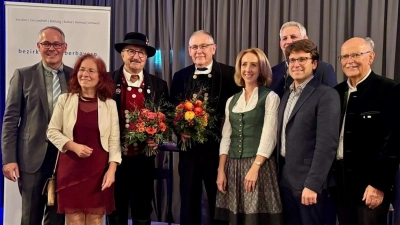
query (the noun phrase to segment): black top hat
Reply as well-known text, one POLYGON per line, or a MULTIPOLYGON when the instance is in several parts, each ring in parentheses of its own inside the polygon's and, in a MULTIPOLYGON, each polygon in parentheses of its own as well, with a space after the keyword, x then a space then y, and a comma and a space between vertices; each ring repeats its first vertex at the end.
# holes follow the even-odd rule
POLYGON ((135 45, 140 46, 145 48, 147 53, 147 56, 150 57, 154 56, 156 52, 156 50, 155 48, 148 45, 148 40, 146 36, 144 34, 136 32, 130 32, 125 35, 124 40, 122 43, 116 43, 114 46, 115 50, 120 53, 122 53, 121 52, 125 46, 130 45, 135 45))

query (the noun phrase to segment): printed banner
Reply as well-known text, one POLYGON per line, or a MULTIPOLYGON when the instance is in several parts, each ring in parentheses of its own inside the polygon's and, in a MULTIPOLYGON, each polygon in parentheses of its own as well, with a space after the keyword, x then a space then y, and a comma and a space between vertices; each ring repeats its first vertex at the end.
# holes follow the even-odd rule
MULTIPOLYGON (((2 79, 6 79, 6 95, 9 86, 9 82, 13 74, 15 69, 33 65, 37 63, 41 60, 40 54, 36 47, 39 37, 39 31, 46 26, 56 26, 63 30, 65 34, 65 41, 67 44, 67 50, 64 54, 63 61, 68 66, 73 67, 77 57, 85 53, 91 53, 99 56, 106 62, 108 70, 110 47, 110 7, 101 7, 49 4, 5 2, 6 20, 6 76, 2 79)), ((20 224, 21 214, 21 198, 19 193, 17 184, 6 179, 4 186, 4 225, 20 224)))

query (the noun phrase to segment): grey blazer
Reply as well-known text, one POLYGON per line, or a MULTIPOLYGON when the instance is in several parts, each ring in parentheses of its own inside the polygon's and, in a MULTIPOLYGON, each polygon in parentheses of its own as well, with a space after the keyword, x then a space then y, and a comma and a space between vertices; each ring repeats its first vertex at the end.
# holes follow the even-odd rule
MULTIPOLYGON (((286 126, 286 141, 285 164, 283 167, 283 171, 279 171, 287 180, 292 187, 298 190, 302 190, 306 187, 318 193, 329 186, 327 180, 334 179, 329 174, 338 146, 340 114, 340 105, 339 96, 333 88, 320 84, 318 80, 314 77, 305 87, 293 109, 286 126)), ((283 118, 284 112, 290 92, 289 91, 284 94, 279 107, 278 118, 278 140, 281 140, 283 118)), ((278 141, 277 150, 278 157, 280 154, 282 142, 278 141)))
MULTIPOLYGON (((13 162, 17 162, 20 171, 30 173, 36 172, 42 164, 46 154, 48 143, 46 132, 50 119, 45 81, 42 61, 32 66, 16 69, 10 81, 3 120, 2 131, 2 165, 13 162)), ((69 75, 73 69, 64 65, 65 80, 69 81, 69 75)))

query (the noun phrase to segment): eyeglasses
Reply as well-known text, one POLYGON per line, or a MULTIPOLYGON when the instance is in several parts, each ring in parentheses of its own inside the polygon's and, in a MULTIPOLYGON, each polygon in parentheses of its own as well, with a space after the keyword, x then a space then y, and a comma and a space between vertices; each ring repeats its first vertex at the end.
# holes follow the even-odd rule
POLYGON ((95 75, 93 74, 97 73, 97 71, 93 69, 88 69, 80 68, 78 71, 78 72, 83 74, 85 71, 90 75, 95 75))
POLYGON ((287 60, 288 64, 293 65, 294 65, 297 60, 300 65, 304 65, 307 61, 307 60, 311 59, 312 61, 312 58, 308 57, 300 57, 296 59, 294 58, 290 58, 287 60))
POLYGON ((341 55, 342 56, 338 56, 338 59, 341 61, 346 61, 346 60, 350 59, 350 57, 354 59, 359 58, 361 55, 366 54, 371 52, 372 51, 367 51, 365 52, 356 53, 341 55))
POLYGON ((215 44, 213 44, 204 44, 200 45, 195 45, 189 46, 190 49, 194 51, 199 50, 197 49, 204 50, 209 46, 213 45, 215 44))
POLYGON ((47 49, 51 48, 52 45, 54 49, 61 49, 64 45, 66 43, 56 43, 58 42, 54 43, 46 42, 40 42, 42 43, 38 43, 44 48, 47 49))
POLYGON ((146 56, 146 53, 142 52, 143 51, 139 51, 132 49, 125 49, 121 51, 124 51, 131 57, 135 55, 137 53, 140 58, 142 58, 146 56))

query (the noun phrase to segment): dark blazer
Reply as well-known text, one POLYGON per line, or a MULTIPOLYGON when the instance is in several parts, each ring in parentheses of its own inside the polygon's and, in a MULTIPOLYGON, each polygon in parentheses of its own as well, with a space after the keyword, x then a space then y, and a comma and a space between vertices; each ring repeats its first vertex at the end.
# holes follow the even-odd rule
MULTIPOLYGON (((314 77, 321 83, 331 87, 333 87, 338 84, 337 83, 337 78, 334 70, 332 65, 328 63, 322 61, 318 61, 318 64, 316 69, 314 73, 314 77)), ((272 71, 273 77, 272 82, 269 87, 271 89, 276 93, 282 98, 283 95, 285 91, 284 86, 285 88, 285 78, 287 71, 286 62, 284 61, 272 67, 272 71)), ((290 85, 293 81, 293 80, 290 76, 289 78, 288 85, 290 85)))
POLYGON ((395 175, 399 165, 400 139, 400 85, 393 81, 372 72, 364 81, 357 85, 357 91, 350 94, 346 111, 345 99, 348 92, 348 85, 346 80, 335 87, 340 96, 342 110, 341 117, 341 125, 343 122, 344 116, 346 113, 343 147, 344 187, 346 191, 346 199, 356 203, 362 203, 362 198, 366 187, 370 185, 386 193, 385 197, 389 195, 391 187, 394 183, 395 175))
MULTIPOLYGON (((335 90, 322 84, 314 77, 305 87, 293 109, 286 126, 286 143, 285 164, 281 173, 286 177, 291 186, 298 190, 302 190, 306 187, 318 193, 327 188, 330 183, 329 179, 333 179, 329 174, 338 147, 340 114, 339 101, 339 97, 335 90)), ((281 150, 281 144, 282 126, 284 113, 290 92, 286 92, 283 97, 279 107, 278 118, 278 139, 277 152, 279 158, 281 150)))
MULTIPOLYGON (((237 93, 241 90, 234 81, 234 77, 235 69, 234 67, 219 63, 214 60, 212 68, 212 84, 210 96, 214 99, 216 98, 216 102, 214 106, 216 110, 217 120, 216 125, 221 125, 221 130, 225 109, 225 105, 228 98, 237 93)), ((171 89, 171 102, 176 105, 185 98, 192 98, 190 90, 192 83, 192 77, 195 71, 195 65, 193 64, 178 71, 174 74, 171 89)))
MULTIPOLYGON (((162 79, 150 74, 145 70, 143 70, 144 77, 145 89, 150 89, 150 94, 146 91, 144 91, 145 95, 145 100, 153 100, 154 98, 154 102, 158 102, 161 98, 165 101, 168 101, 169 97, 167 82, 162 79)), ((119 69, 112 72, 111 71, 111 75, 116 85, 117 90, 120 89, 122 88, 123 64, 119 69)), ((118 110, 122 109, 121 108, 121 97, 120 93, 117 91, 116 92, 114 96, 114 100, 116 101, 118 110)), ((124 118, 119 118, 120 121, 124 121, 126 119, 124 118)), ((118 113, 119 117, 121 117, 121 113, 118 113)))
MULTIPOLYGON (((6 102, 6 106, 3 120, 2 137, 2 165, 13 162, 17 162, 20 171, 30 173, 36 172, 41 166, 44 160, 47 150, 48 142, 46 133, 50 119, 48 102, 42 61, 34 65, 16 70, 11 79, 6 102)), ((66 80, 68 82, 70 73, 72 73, 72 69, 64 64, 63 68, 66 80)))

